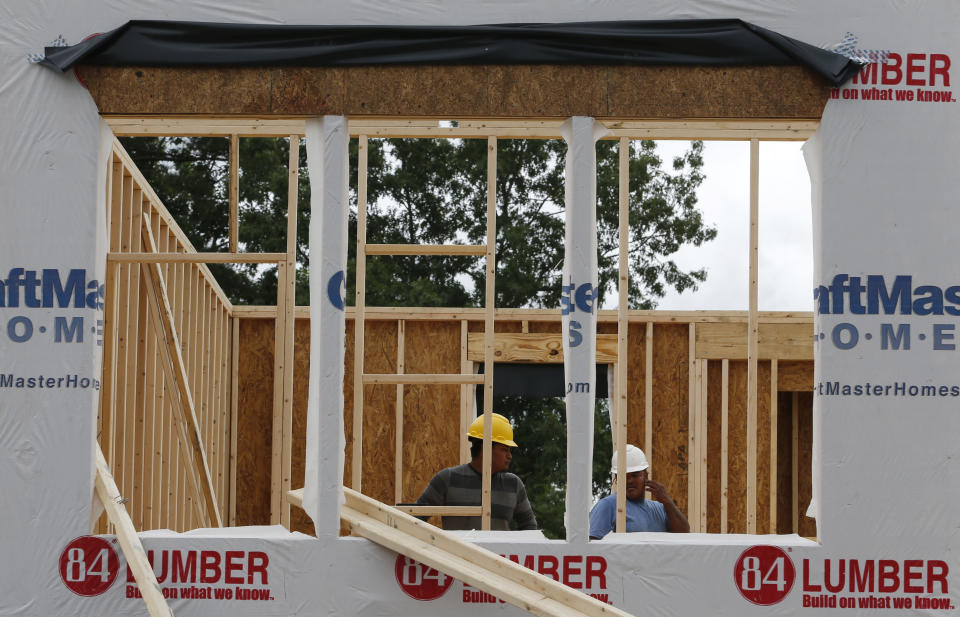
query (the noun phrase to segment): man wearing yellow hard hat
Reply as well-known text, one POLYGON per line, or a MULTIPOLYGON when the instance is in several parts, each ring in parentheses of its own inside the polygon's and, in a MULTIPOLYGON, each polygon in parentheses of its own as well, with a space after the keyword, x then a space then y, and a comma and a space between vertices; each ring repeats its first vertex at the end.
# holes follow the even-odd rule
MULTIPOLYGON (((649 464, 643 450, 631 444, 626 444, 625 482, 626 496, 626 532, 648 531, 688 533, 690 528, 686 518, 676 505, 663 485, 648 478, 649 464), (645 491, 649 491, 654 500, 645 499, 645 491)), ((616 528, 616 492, 598 501, 590 513, 590 539, 600 539, 616 528)), ((615 479, 619 453, 614 452, 612 459, 612 468, 615 479)))
MULTIPOLYGON (((537 522, 527 497, 524 485, 519 477, 507 471, 512 458, 511 449, 518 446, 513 440, 513 429, 508 419, 495 412, 492 416, 491 501, 491 530, 511 530, 511 521, 518 530, 537 529, 537 522)), ((481 506, 484 417, 480 415, 470 426, 467 436, 471 444, 471 462, 444 469, 437 473, 417 500, 417 505, 436 506, 481 506)), ((481 529, 481 517, 446 516, 442 518, 442 527, 447 530, 481 529)))

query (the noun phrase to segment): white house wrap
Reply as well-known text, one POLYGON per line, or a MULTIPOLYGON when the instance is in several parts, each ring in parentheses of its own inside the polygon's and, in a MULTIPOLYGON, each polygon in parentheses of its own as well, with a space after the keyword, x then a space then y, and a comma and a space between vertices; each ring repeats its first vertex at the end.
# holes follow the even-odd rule
POLYGON ((561 305, 566 393, 567 439, 567 478, 565 523, 568 542, 587 542, 589 512, 592 504, 592 455, 596 368, 597 284, 596 171, 595 141, 605 130, 588 117, 573 117, 565 125, 562 132, 567 145, 565 176, 565 257, 563 271, 561 305))
MULTIPOLYGON (((71 76, 30 65, 26 56, 61 36, 72 44, 136 18, 258 23, 374 25, 737 18, 872 62, 854 81, 832 91, 817 135, 805 147, 813 192, 815 349, 813 470, 818 542, 792 535, 625 534, 586 544, 594 394, 596 252, 593 119, 575 117, 567 127, 567 254, 563 276, 568 425, 567 543, 505 532, 475 533, 471 540, 635 614, 693 616, 866 615, 955 615, 960 605, 960 410, 960 261, 956 256, 960 211, 960 110, 953 59, 960 58, 960 6, 953 0, 677 0, 582 2, 364 2, 232 0, 228 2, 5 0, 0 12, 0 291, 0 616, 146 615, 146 609, 112 536, 77 538, 89 533, 100 355, 96 334, 105 249, 99 161, 102 125, 90 94, 71 76), (66 579, 100 574, 114 575, 97 594, 77 595, 66 579), (84 571, 68 548, 77 541, 107 556, 84 571), (33 307, 42 281, 57 292, 33 307)), ((345 267, 347 215, 347 130, 343 117, 309 122, 306 138, 313 191, 311 241, 312 350, 305 501, 320 539, 274 527, 142 533, 161 587, 178 617, 326 615, 514 616, 524 613, 451 578, 443 580, 366 539, 336 537, 343 456, 342 410, 344 323, 340 276, 345 267), (408 594, 411 581, 424 582, 429 573, 438 595, 425 601, 408 594)))
POLYGON ((306 122, 306 138, 311 187, 310 259, 311 269, 311 349, 327 351, 312 355, 310 366, 304 496, 304 508, 313 520, 318 536, 338 535, 340 526, 339 507, 343 500, 342 490, 345 443, 343 420, 343 390, 344 374, 343 353, 345 334, 345 280, 349 207, 348 157, 349 136, 344 116, 327 116, 306 122))

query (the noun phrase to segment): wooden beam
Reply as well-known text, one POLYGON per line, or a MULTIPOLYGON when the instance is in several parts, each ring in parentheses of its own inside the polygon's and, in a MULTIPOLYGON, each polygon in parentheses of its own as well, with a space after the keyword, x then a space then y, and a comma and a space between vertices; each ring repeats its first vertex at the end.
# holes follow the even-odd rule
POLYGON ((237 491, 238 426, 239 406, 239 338, 240 320, 235 317, 231 319, 232 325, 231 354, 231 378, 230 433, 230 458, 228 488, 229 494, 229 526, 236 526, 237 491))
MULTIPOLYGON (((159 213, 161 217, 167 224, 176 237, 176 245, 181 248, 183 252, 196 253, 196 250, 137 167, 128 154, 116 138, 113 143, 113 154, 122 161, 125 171, 132 179, 133 184, 141 190, 150 204, 151 208, 159 213)), ((214 287, 222 304, 232 308, 232 304, 218 285, 214 287)), ((205 279, 216 280, 205 264, 200 266, 200 272, 205 279)))
MULTIPOLYGON (((403 499, 403 472, 404 402, 404 384, 400 383, 396 385, 395 436, 395 478, 394 495, 395 503, 401 503, 403 499)), ((397 347, 397 372, 400 376, 405 373, 405 324, 404 320, 398 320, 397 347)))
POLYGON ((720 491, 720 534, 728 533, 728 500, 729 478, 729 360, 724 358, 721 362, 722 375, 721 380, 721 445, 720 480, 721 484, 720 491))
MULTIPOLYGON (((494 334, 494 357, 497 362, 563 363, 563 357, 562 333, 510 333, 500 332, 494 334)), ((612 364, 618 361, 619 340, 617 334, 599 334, 597 338, 597 349, 596 362, 602 364, 612 364)), ((468 360, 480 362, 484 361, 485 334, 480 332, 469 333, 468 342, 468 360)))
POLYGON ((688 490, 687 517, 691 525, 691 531, 700 533, 699 504, 699 494, 700 474, 698 450, 700 437, 699 432, 699 418, 698 409, 700 401, 699 392, 699 384, 696 357, 696 324, 690 323, 688 327, 688 359, 687 363, 688 375, 688 421, 687 476, 688 490))
MULTIPOLYGON (((353 534, 365 537, 385 547, 485 591, 528 612, 545 617, 629 617, 625 612, 478 546, 460 539, 410 515, 349 489, 344 489, 346 501, 340 513, 353 534)), ((302 488, 291 492, 289 499, 292 503, 302 502, 302 488)))
POLYGON ((777 374, 778 364, 777 359, 771 359, 770 401, 770 428, 769 432, 770 438, 769 452, 770 462, 769 491, 770 495, 769 516, 769 533, 773 534, 777 533, 778 461, 778 380, 777 374))
POLYGON ((229 247, 230 253, 236 253, 238 249, 239 203, 239 135, 235 133, 230 135, 229 154, 229 247))
POLYGON ((119 543, 127 563, 133 575, 151 617, 173 617, 173 613, 167 605, 152 567, 131 519, 123 505, 126 500, 122 496, 115 482, 99 445, 95 444, 96 449, 95 456, 96 473, 95 478, 95 491, 107 514, 108 520, 114 525, 119 543))
POLYGON ((699 438, 699 499, 699 508, 700 528, 702 532, 707 533, 708 495, 708 412, 708 360, 698 360, 699 395, 700 399, 698 407, 699 438))
POLYGON ((494 339, 496 298, 495 293, 496 259, 496 202, 497 138, 492 136, 487 138, 487 216, 485 267, 484 340, 484 422, 482 453, 481 530, 491 529, 492 501, 492 414, 494 390, 494 366, 495 360, 494 339))
POLYGON ((290 528, 290 509, 283 497, 291 487, 291 463, 293 400, 296 280, 299 161, 299 136, 293 133, 289 137, 286 248, 286 258, 282 268, 283 278, 278 277, 278 318, 275 345, 275 365, 277 369, 274 381, 274 437, 280 440, 273 443, 273 472, 277 474, 273 481, 272 508, 271 520, 290 528))
POLYGON ((278 263, 286 260, 287 254, 283 253, 218 253, 176 252, 160 253, 112 252, 107 254, 107 263, 193 263, 197 264, 218 263, 278 263))
POLYGON ((360 135, 358 141, 358 181, 356 259, 355 274, 354 341, 353 421, 352 432, 352 469, 351 488, 359 493, 362 489, 362 451, 364 387, 365 311, 366 240, 368 145, 367 135, 360 135))
MULTIPOLYGON (((460 424, 458 436, 459 442, 459 459, 461 464, 470 462, 470 444, 466 438, 466 434, 474 416, 474 396, 475 388, 467 384, 462 384, 460 390, 460 424)), ((474 363, 468 359, 468 322, 460 319, 460 342, 461 374, 473 374, 475 370, 474 363)))
MULTIPOLYGON (((429 321, 446 320, 467 320, 473 322, 484 322, 485 309, 480 308, 388 307, 366 306, 365 311, 366 321, 425 320, 429 321)), ((628 319, 631 324, 651 322, 655 324, 718 323, 747 323, 748 311, 683 311, 629 310, 628 319)), ((494 310, 497 321, 524 321, 544 323, 560 323, 561 317, 559 309, 502 308, 494 310)), ((802 323, 812 328, 813 312, 794 312, 766 311, 758 313, 762 324, 773 324, 777 323, 794 324, 802 323)), ((276 313, 276 306, 229 306, 233 314, 245 319, 273 319, 276 313)), ((617 310, 598 310, 598 320, 602 323, 616 323, 618 319, 617 310)), ((309 307, 297 307, 297 318, 309 318, 309 307)), ((354 306, 347 306, 345 312, 348 320, 354 318, 356 311, 354 306)))
POLYGON ((474 374, 409 374, 375 373, 362 375, 362 384, 369 384, 385 385, 408 384, 446 385, 455 384, 483 384, 486 376, 474 374))
MULTIPOLYGON (((625 476, 625 466, 628 418, 628 404, 629 324, 627 313, 629 306, 629 264, 628 259, 630 239, 629 216, 629 168, 630 140, 623 136, 619 139, 618 158, 618 308, 616 364, 616 397, 613 403, 616 407, 613 445, 618 453, 616 514, 615 531, 623 534, 626 530, 626 497, 625 490, 620 490, 620 478, 625 476)), ((597 355, 600 349, 599 335, 597 335, 597 355)))
POLYGON ((799 512, 800 508, 799 499, 799 392, 792 392, 791 401, 791 417, 792 421, 791 434, 792 441, 791 456, 792 502, 792 529, 793 533, 799 533, 799 512))
MULTIPOLYGON (((811 323, 766 323, 758 316, 758 327, 757 358, 763 360, 774 358, 782 360, 813 360, 813 343, 811 323)), ((697 350, 698 358, 714 359, 745 359, 748 354, 748 323, 703 323, 698 326, 697 337, 697 350)))
POLYGON ((397 506, 398 510, 412 516, 480 516, 483 509, 479 506, 397 506))
MULTIPOLYGON (((162 334, 167 354, 161 354, 161 364, 169 381, 176 384, 179 397, 173 407, 178 413, 177 426, 181 442, 181 451, 191 468, 187 475, 205 506, 195 505, 212 526, 222 527, 222 523, 195 409, 194 401, 181 351, 180 340, 173 321, 173 316, 159 265, 153 264, 144 270, 145 282, 151 308, 149 312, 157 332, 162 334)), ((148 225, 145 230, 144 242, 150 250, 156 247, 148 225)))
POLYGON ((366 249, 366 255, 416 255, 439 256, 483 256, 486 252, 486 247, 482 245, 426 245, 404 244, 367 244, 366 249))
MULTIPOLYGON (((598 119, 598 123, 608 128, 607 139, 666 139, 686 140, 699 139, 740 140, 753 139, 799 141, 807 140, 820 124, 816 119, 772 120, 718 120, 698 119, 650 120, 598 119)), ((396 120, 354 117, 348 123, 350 136, 437 138, 486 138, 492 135, 503 138, 532 138, 561 139, 560 127, 564 120, 559 118, 518 120, 501 118, 479 119, 458 119, 457 126, 443 126, 439 124, 456 118, 443 117, 396 120)), ((197 136, 284 137, 291 134, 305 135, 305 120, 301 118, 238 117, 234 118, 200 117, 146 117, 105 114, 104 118, 117 136, 197 136)))
POLYGON ((759 142, 754 138, 750 143, 750 202, 749 237, 749 268, 748 277, 749 299, 747 361, 747 419, 746 423, 747 439, 747 462, 746 523, 747 533, 757 533, 757 429, 757 406, 758 370, 757 366, 758 340, 758 228, 759 192, 759 142))
POLYGON ((653 441, 652 437, 653 433, 653 345, 654 329, 653 322, 646 322, 645 349, 645 370, 644 385, 645 389, 644 398, 645 420, 645 453, 649 461, 653 461, 653 441))

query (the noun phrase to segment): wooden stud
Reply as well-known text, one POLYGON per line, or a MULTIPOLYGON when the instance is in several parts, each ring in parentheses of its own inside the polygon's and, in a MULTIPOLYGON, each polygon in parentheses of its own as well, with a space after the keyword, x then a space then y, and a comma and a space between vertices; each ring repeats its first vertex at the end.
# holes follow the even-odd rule
MULTIPOLYGON (((494 336, 494 355, 499 362, 562 363, 564 359, 563 350, 563 337, 562 333, 496 332, 494 336)), ((602 364, 612 364, 618 361, 619 338, 617 334, 599 334, 596 338, 596 362, 602 364)), ((468 334, 468 360, 484 362, 484 333, 474 332, 468 334)))
POLYGON ((412 516, 480 516, 483 509, 479 506, 397 506, 396 509, 412 516))
POLYGON ((482 245, 426 245, 404 244, 367 244, 366 249, 366 255, 444 256, 483 256, 486 252, 486 247, 482 245))
POLYGON ((700 475, 698 449, 699 451, 699 416, 698 409, 700 400, 699 393, 699 384, 696 357, 696 324, 692 323, 688 325, 688 427, 687 470, 688 494, 687 517, 691 525, 691 531, 700 533, 699 506, 699 483, 700 475))
POLYGON ((287 271, 286 262, 280 262, 278 266, 278 290, 277 294, 278 310, 275 322, 274 345, 274 373, 272 437, 271 444, 271 497, 270 520, 271 524, 282 524, 282 464, 283 446, 282 442, 283 430, 283 378, 285 351, 285 327, 283 322, 287 313, 285 309, 286 293, 285 294, 287 271))
POLYGON ((236 526, 237 494, 237 472, 238 438, 239 394, 239 352, 240 320, 233 316, 232 321, 231 364, 231 395, 230 418, 230 470, 228 486, 229 490, 229 526, 236 526))
MULTIPOLYGON (((116 372, 115 387, 112 395, 114 402, 114 434, 109 446, 108 454, 113 468, 113 472, 123 493, 127 494, 123 476, 124 442, 127 430, 128 407, 125 396, 131 343, 131 307, 128 299, 131 294, 131 272, 133 267, 129 265, 121 265, 118 270, 117 302, 118 306, 117 333, 116 372)), ((131 250, 132 223, 133 217, 132 209, 133 181, 124 168, 121 197, 117 221, 120 228, 118 250, 123 251, 131 250)))
POLYGON ((221 405, 219 433, 222 445, 220 494, 223 510, 229 518, 230 505, 230 483, 231 437, 232 383, 232 324, 227 307, 220 305, 221 317, 221 392, 220 397, 221 405))
MULTIPOLYGON (((365 312, 367 321, 394 321, 398 319, 427 321, 466 320, 479 323, 484 320, 485 309, 481 307, 447 308, 421 307, 385 307, 367 306, 365 312)), ((628 319, 631 324, 651 322, 655 324, 684 324, 692 322, 699 324, 747 324, 748 311, 687 311, 629 310, 628 319)), ((561 317, 557 309, 500 308, 495 310, 495 316, 498 321, 526 321, 542 323, 560 323, 561 317)), ((813 313, 809 311, 764 311, 758 315, 763 324, 793 324, 811 328, 813 313)), ((235 306, 226 304, 236 315, 244 319, 273 319, 276 314, 276 306, 235 306)), ((598 322, 608 324, 617 323, 618 310, 598 310, 598 322)), ((296 308, 297 318, 309 318, 309 306, 296 308)), ((347 306, 345 312, 348 320, 352 319, 356 312, 354 306, 347 306)), ((700 342, 698 344, 698 355, 704 357, 700 342)), ((722 354, 712 359, 724 359, 722 354)))
MULTIPOLYGON (((100 413, 103 420, 99 441, 109 454, 111 462, 115 463, 114 447, 116 442, 117 405, 115 395, 118 353, 119 315, 120 297, 118 288, 121 266, 107 265, 106 270, 106 284, 107 296, 105 300, 103 320, 103 342, 101 406, 100 413)), ((111 251, 119 250, 123 214, 122 209, 124 171, 121 163, 114 158, 112 166, 110 201, 107 205, 109 212, 109 246, 111 251)))
POLYGON ((98 445, 95 454, 96 461, 95 490, 98 498, 105 508, 108 518, 116 529, 121 549, 137 584, 151 617, 173 617, 173 613, 167 604, 133 523, 123 505, 124 500, 110 471, 101 449, 98 445))
MULTIPOLYGON (((133 518, 137 515, 135 508, 140 503, 135 463, 138 444, 136 440, 138 423, 139 408, 138 404, 139 364, 143 342, 141 338, 143 325, 140 301, 142 295, 141 268, 133 267, 130 273, 130 289, 136 293, 128 299, 128 328, 127 378, 125 384, 125 425, 122 455, 122 482, 121 487, 128 499, 128 510, 133 518)), ((142 193, 138 187, 134 187, 130 204, 131 210, 131 246, 140 246, 141 240, 142 208, 142 193)))
POLYGON ((770 455, 769 508, 770 512, 769 533, 776 534, 777 530, 778 459, 777 455, 778 439, 778 362, 775 357, 771 362, 770 403, 770 442, 769 451, 770 455))
POLYGON ((221 327, 220 308, 217 304, 215 296, 211 290, 208 294, 211 302, 210 355, 210 384, 208 398, 209 402, 209 419, 210 433, 208 438, 209 450, 212 463, 212 470, 215 493, 220 511, 226 515, 227 509, 223 502, 222 480, 223 476, 222 461, 222 444, 220 438, 220 402, 223 398, 221 392, 220 358, 222 354, 221 345, 221 327))
MULTIPOLYGON (((114 155, 120 159, 125 169, 125 173, 131 176, 135 185, 143 192, 153 209, 159 213, 162 219, 166 222, 177 237, 177 242, 182 248, 182 252, 196 253, 195 249, 158 197, 130 157, 117 140, 114 140, 114 155)), ((232 304, 223 291, 217 286, 213 286, 221 302, 225 305, 232 308, 232 304)), ((201 274, 209 281, 216 281, 206 265, 202 265, 200 269, 201 274)), ((227 259, 225 263, 231 263, 232 259, 227 259)), ((150 258, 150 254, 145 254, 145 258, 150 258)), ((217 252, 209 255, 218 255, 217 252)))
MULTIPOLYGON (((817 120, 629 120, 603 119, 598 122, 609 129, 606 138, 661 139, 691 140, 702 139, 738 140, 757 138, 772 140, 803 141, 812 135, 819 124, 817 120)), ((558 119, 459 119, 458 126, 440 126, 439 121, 452 118, 383 119, 377 118, 356 118, 349 121, 350 136, 367 135, 377 137, 420 138, 482 138, 487 137, 560 139, 562 121, 558 119)), ((297 118, 217 118, 131 117, 117 114, 104 116, 114 133, 119 136, 201 136, 284 137, 290 134, 305 135, 305 120, 297 118)))
POLYGON ((721 362, 721 426, 720 497, 720 533, 727 533, 728 527, 729 451, 729 360, 724 358, 721 362))
MULTIPOLYGON (((156 512, 159 502, 154 500, 154 487, 157 483, 155 465, 156 445, 159 431, 156 420, 163 410, 158 403, 162 401, 161 386, 162 378, 155 358, 159 352, 159 333, 145 314, 144 323, 145 341, 144 352, 145 362, 144 366, 145 378, 143 397, 143 439, 141 443, 142 453, 142 488, 141 492, 143 505, 141 529, 153 529, 157 527, 156 512)), ((144 223, 151 225, 154 239, 159 237, 161 222, 160 216, 150 209, 149 220, 144 223)))
MULTIPOLYGON (((155 359, 153 365, 157 373, 156 404, 156 413, 154 423, 153 464, 154 468, 153 487, 153 528, 160 529, 166 527, 163 517, 165 507, 164 490, 166 482, 166 465, 164 459, 164 448, 170 437, 166 427, 166 418, 172 414, 168 411, 167 386, 172 387, 159 364, 155 359)), ((168 226, 158 217, 158 250, 169 250, 171 234, 168 226)), ((163 273, 164 279, 168 284, 166 292, 171 293, 170 284, 174 267, 168 266, 163 273)), ((158 347, 158 354, 163 352, 159 347, 160 338, 155 340, 158 347)))
MULTIPOLYGON (((167 361, 161 361, 161 365, 167 373, 167 378, 178 385, 179 393, 179 405, 174 406, 180 413, 178 425, 184 454, 193 464, 193 472, 190 476, 197 494, 201 496, 205 507, 204 516, 211 524, 221 527, 222 523, 214 492, 213 485, 203 445, 202 437, 196 415, 193 397, 187 379, 177 332, 173 323, 173 316, 162 275, 158 266, 154 264, 144 270, 145 284, 150 302, 150 315, 157 331, 163 333, 167 353, 160 356, 167 361)), ((148 245, 152 246, 154 242, 150 229, 146 228, 148 245)))
POLYGON ((239 253, 185 252, 147 253, 112 252, 107 254, 107 263, 138 263, 142 264, 157 263, 189 263, 196 264, 219 263, 278 263, 287 260, 287 253, 239 253))
POLYGON ((615 375, 615 388, 617 395, 612 399, 615 410, 616 425, 612 427, 614 436, 613 443, 618 453, 616 517, 616 532, 621 533, 626 532, 626 497, 625 490, 621 490, 621 478, 625 478, 626 451, 628 416, 628 385, 627 381, 629 324, 627 316, 629 293, 629 265, 628 260, 629 238, 629 164, 630 140, 622 136, 619 142, 618 240, 619 245, 618 260, 618 294, 617 359, 615 375))
POLYGON ((352 447, 352 475, 351 488, 360 493, 362 489, 362 453, 364 382, 365 316, 366 230, 368 146, 367 135, 361 135, 358 140, 358 188, 357 211, 357 239, 355 277, 354 352, 354 380, 353 397, 354 401, 352 447))
MULTIPOLYGON (((401 503, 403 499, 403 439, 404 417, 404 384, 396 384, 396 407, 395 454, 395 489, 394 493, 395 503, 401 503)), ((397 349, 397 373, 402 375, 405 371, 405 324, 404 320, 398 320, 397 349)))
POLYGON ((758 229, 759 191, 759 142, 753 138, 750 143, 750 186, 749 283, 748 340, 747 365, 747 420, 746 424, 747 436, 747 489, 746 493, 747 519, 746 523, 747 533, 753 534, 757 532, 757 474, 758 440, 757 403, 758 375, 757 359, 758 342, 758 229))
MULTIPOLYGON (((203 327, 200 307, 202 299, 203 276, 198 267, 192 266, 188 305, 189 316, 188 329, 185 333, 183 349, 187 352, 185 356, 185 366, 189 372, 188 382, 191 386, 190 391, 194 401, 194 415, 198 412, 196 405, 199 393, 198 384, 201 378, 201 371, 199 354, 201 347, 200 341, 203 327)), ((186 493, 182 522, 186 525, 186 529, 193 529, 193 510, 196 505, 200 490, 195 488, 193 494, 186 493)), ((193 465, 189 457, 188 442, 183 442, 180 452, 185 468, 184 482, 186 486, 195 486, 193 479, 193 465)), ((197 421, 199 442, 202 446, 202 433, 199 429, 200 416, 195 416, 197 421)))
POLYGON ((488 137, 487 144, 487 228, 485 266, 484 363, 484 422, 481 505, 482 508, 481 530, 491 529, 492 499, 491 487, 492 475, 492 414, 494 390, 493 382, 495 369, 494 356, 495 300, 496 246, 496 197, 497 137, 488 137))
POLYGON ((230 135, 229 152, 229 249, 231 253, 236 253, 238 249, 239 199, 239 136, 235 133, 230 135))
POLYGON ((453 384, 479 384, 484 383, 484 375, 468 374, 405 374, 376 373, 362 375, 362 383, 372 385, 420 384, 442 384, 446 385, 453 384))
POLYGON ((792 429, 791 433, 792 441, 791 453, 792 457, 791 465, 792 471, 791 475, 792 483, 792 529, 793 533, 799 533, 799 512, 800 508, 799 499, 799 393, 794 391, 791 397, 791 409, 792 429))
MULTIPOLYGON (((653 460, 653 353, 653 347, 654 327, 653 322, 646 322, 645 345, 645 375, 644 379, 645 391, 644 399, 645 419, 645 451, 648 461, 653 460)), ((653 469, 649 475, 652 478, 653 469)))
POLYGON ((274 434, 280 441, 274 443, 274 471, 278 475, 273 484, 271 520, 290 528, 290 506, 284 501, 284 496, 291 487, 292 406, 294 369, 293 363, 294 349, 297 231, 299 162, 299 136, 289 135, 288 194, 286 259, 283 270, 282 287, 278 287, 278 298, 282 294, 283 317, 277 324, 277 340, 274 351, 278 356, 278 371, 275 375, 275 390, 274 409, 275 419, 274 434))
POLYGON ((707 415, 708 407, 708 361, 704 359, 698 360, 699 367, 698 371, 699 393, 700 400, 698 406, 699 460, 698 464, 699 468, 699 508, 700 528, 703 533, 707 532, 708 496, 708 419, 707 415))
MULTIPOLYGON (((462 384, 460 392, 460 412, 459 448, 460 464, 470 462, 470 445, 465 436, 474 415, 473 393, 476 389, 468 384, 462 384)), ((468 324, 467 320, 460 320, 460 327, 461 374, 471 374, 475 372, 474 363, 468 360, 468 324)))

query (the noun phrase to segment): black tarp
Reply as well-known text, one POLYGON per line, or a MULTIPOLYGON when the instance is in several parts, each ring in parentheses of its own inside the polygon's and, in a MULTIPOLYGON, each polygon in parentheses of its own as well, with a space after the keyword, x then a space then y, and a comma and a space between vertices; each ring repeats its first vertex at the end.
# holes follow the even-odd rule
POLYGON ((845 57, 736 19, 716 20, 693 20, 545 23, 462 26, 316 26, 158 21, 131 21, 118 28, 69 47, 46 48, 44 65, 62 72, 78 64, 167 67, 260 66, 460 65, 511 64, 763 66, 804 65, 837 87, 858 72, 860 65, 845 57))
MULTIPOLYGON (((565 379, 564 365, 559 363, 544 364, 510 363, 494 363, 494 396, 564 397, 567 391, 567 385, 565 379)), ((608 364, 596 364, 594 391, 596 398, 608 398, 608 364)), ((476 390, 478 409, 483 409, 483 385, 477 385, 476 390)), ((484 374, 484 365, 480 362, 479 373, 484 374)))

